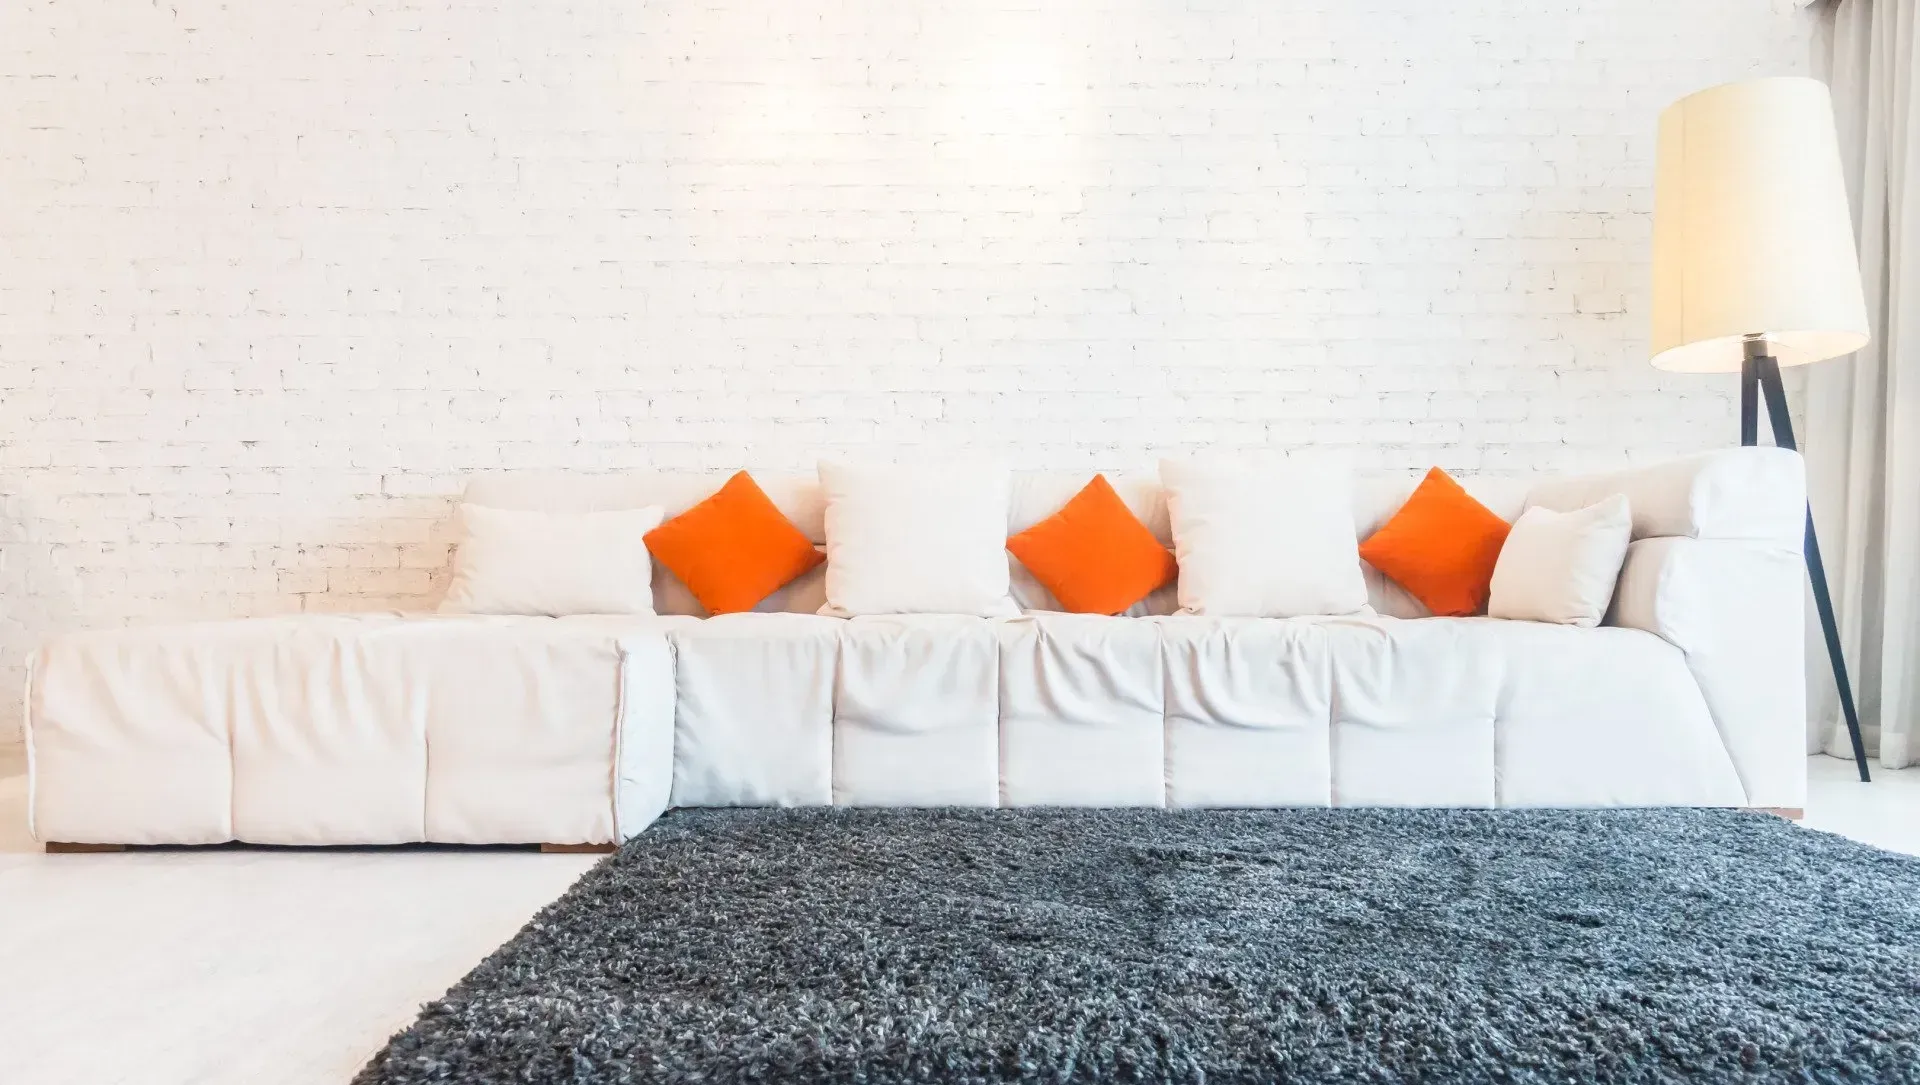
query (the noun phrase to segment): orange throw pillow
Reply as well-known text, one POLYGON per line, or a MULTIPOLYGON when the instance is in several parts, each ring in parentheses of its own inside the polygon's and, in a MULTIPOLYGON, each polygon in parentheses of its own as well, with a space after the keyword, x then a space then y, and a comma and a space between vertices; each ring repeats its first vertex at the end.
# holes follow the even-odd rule
POLYGON ((1008 539, 1007 548, 1069 611, 1080 613, 1118 614, 1177 576, 1176 559, 1126 507, 1103 475, 1097 475, 1057 513, 1008 539))
POLYGON ((1484 610, 1495 565, 1511 525, 1472 497, 1451 477, 1435 466, 1429 472, 1398 512, 1359 547, 1360 556, 1409 592, 1437 616, 1467 616, 1484 610))
POLYGON ((744 470, 733 475, 716 493, 642 536, 652 555, 682 580, 702 606, 712 614, 748 611, 774 591, 826 560, 779 510, 744 470))

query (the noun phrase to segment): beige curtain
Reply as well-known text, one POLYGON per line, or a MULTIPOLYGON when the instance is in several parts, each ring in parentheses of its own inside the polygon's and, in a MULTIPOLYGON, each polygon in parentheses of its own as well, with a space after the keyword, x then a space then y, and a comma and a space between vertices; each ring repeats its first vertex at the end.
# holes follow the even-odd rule
MULTIPOLYGON (((1920 0, 1825 0, 1816 60, 1831 86, 1852 203, 1874 340, 1852 357, 1806 368, 1804 450, 1808 458, 1809 488, 1868 747, 1885 767, 1900 768, 1920 758, 1915 732, 1920 722, 1920 190, 1920 139, 1916 139, 1915 84, 1916 7, 1920 0)), ((1816 624, 1809 638, 1810 744, 1841 756, 1851 756, 1825 651, 1816 624)))

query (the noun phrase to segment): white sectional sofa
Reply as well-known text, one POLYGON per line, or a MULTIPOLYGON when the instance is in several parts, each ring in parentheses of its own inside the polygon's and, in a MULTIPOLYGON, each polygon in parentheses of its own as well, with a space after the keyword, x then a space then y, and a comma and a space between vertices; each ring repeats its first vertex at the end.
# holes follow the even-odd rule
MULTIPOLYGON (((1120 617, 1065 614, 1015 565, 1016 617, 823 617, 819 568, 769 598, 759 612, 706 618, 668 573, 656 573, 656 617, 304 616, 84 633, 51 641, 32 663, 27 699, 32 831, 39 841, 84 844, 612 843, 638 833, 669 806, 806 804, 1255 806, 1400 804, 1490 806, 1708 805, 1798 810, 1804 793, 1800 460, 1784 450, 1742 448, 1598 478, 1472 483, 1475 496, 1508 518, 1530 503, 1565 509, 1624 492, 1634 509, 1633 541, 1606 624, 1592 629, 1480 618, 1430 618, 1401 590, 1368 569, 1373 614, 1317 619, 1230 619, 1174 615, 1170 589, 1120 617)), ((669 516, 711 492, 716 475, 476 478, 467 499, 504 508, 666 507, 669 516)), ((1018 475, 1010 533, 1051 513, 1086 481, 1086 475, 1018 475)), ((810 477, 760 477, 767 494, 817 543, 824 533, 819 489, 810 477)), ((1361 537, 1391 514, 1414 484, 1411 478, 1367 481, 1355 500, 1361 537)), ((1128 506, 1165 542, 1169 517, 1153 478, 1113 477, 1128 506)))

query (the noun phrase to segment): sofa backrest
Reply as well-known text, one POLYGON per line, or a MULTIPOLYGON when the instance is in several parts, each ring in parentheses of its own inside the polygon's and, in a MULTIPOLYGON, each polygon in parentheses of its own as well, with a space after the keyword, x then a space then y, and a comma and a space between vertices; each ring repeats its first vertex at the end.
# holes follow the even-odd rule
MULTIPOLYGON (((613 474, 502 472, 474 476, 466 489, 464 501, 491 507, 553 511, 584 511, 662 506, 667 517, 675 516, 716 491, 731 472, 632 472, 613 474)), ((1054 513, 1093 477, 1093 471, 1015 472, 1008 533, 1013 534, 1054 513)), ((824 501, 815 475, 756 472, 752 476, 784 514, 817 545, 824 543, 824 501)), ((1355 532, 1363 540, 1395 513, 1419 480, 1419 475, 1368 476, 1355 480, 1355 532)), ((1165 495, 1154 472, 1110 472, 1106 475, 1121 498, 1162 543, 1172 546, 1165 495)), ((1510 520, 1518 515, 1534 479, 1471 475, 1461 480, 1464 487, 1493 511, 1510 520)), ((769 611, 814 612, 825 602, 823 567, 787 586, 756 608, 769 611)), ((1405 617, 1425 616, 1425 608, 1370 567, 1365 569, 1371 604, 1382 613, 1405 617)), ((655 567, 655 609, 664 614, 704 614, 685 587, 665 569, 655 567)), ((1009 557, 1014 601, 1027 611, 1060 609, 1049 593, 1009 557)), ((1134 608, 1137 614, 1166 614, 1175 609, 1174 592, 1168 587, 1134 608)))

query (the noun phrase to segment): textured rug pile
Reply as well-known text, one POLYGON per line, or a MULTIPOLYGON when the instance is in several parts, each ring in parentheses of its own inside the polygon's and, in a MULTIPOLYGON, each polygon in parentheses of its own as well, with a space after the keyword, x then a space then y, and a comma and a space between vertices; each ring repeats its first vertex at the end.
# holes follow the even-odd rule
POLYGON ((1705 811, 739 811, 676 811, 600 865, 392 1040, 358 1077, 359 1083, 892 1082, 1920 1082, 1920 863, 1758 814, 1705 811))

